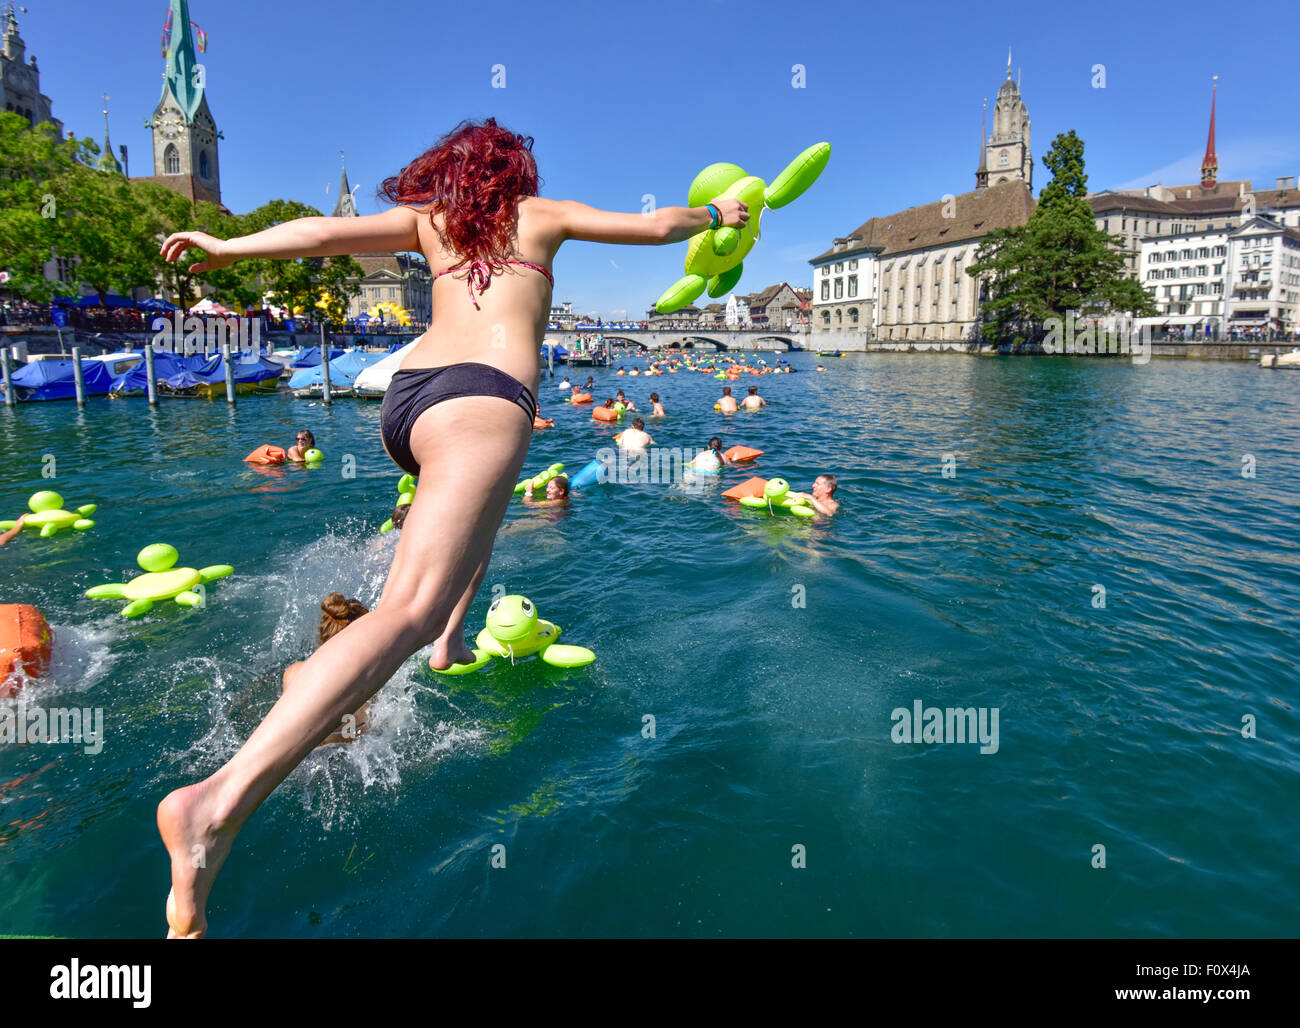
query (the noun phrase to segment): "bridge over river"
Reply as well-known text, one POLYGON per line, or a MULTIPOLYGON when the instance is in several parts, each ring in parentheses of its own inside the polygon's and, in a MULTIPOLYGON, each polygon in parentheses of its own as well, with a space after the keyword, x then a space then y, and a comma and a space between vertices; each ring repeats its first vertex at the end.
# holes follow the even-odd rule
POLYGON ((606 327, 598 329, 570 330, 566 331, 548 330, 545 339, 559 343, 572 353, 580 337, 586 342, 594 341, 597 335, 603 336, 605 343, 626 347, 634 346, 646 351, 693 349, 705 349, 722 352, 784 349, 788 351, 807 349, 810 336, 808 328, 779 329, 717 329, 695 328, 671 329, 627 329, 606 327))

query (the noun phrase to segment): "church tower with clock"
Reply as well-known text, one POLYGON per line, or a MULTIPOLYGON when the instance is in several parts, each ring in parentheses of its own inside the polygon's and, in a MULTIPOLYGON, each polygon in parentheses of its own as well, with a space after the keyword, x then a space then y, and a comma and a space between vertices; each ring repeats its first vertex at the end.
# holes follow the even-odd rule
POLYGON ((1030 120, 1018 84, 1012 77, 1011 57, 1009 52, 1005 79, 999 89, 993 113, 993 133, 986 137, 981 167, 977 174, 977 188, 984 185, 995 185, 1016 179, 1023 180, 1032 190, 1033 159, 1030 149, 1030 120), (980 182, 981 174, 986 178, 980 182))
POLYGON ((186 0, 171 0, 164 40, 166 60, 162 95, 147 125, 152 131, 154 175, 149 178, 195 200, 202 200, 221 205, 218 141, 223 136, 217 129, 206 98, 206 69, 197 59, 194 33, 186 0))

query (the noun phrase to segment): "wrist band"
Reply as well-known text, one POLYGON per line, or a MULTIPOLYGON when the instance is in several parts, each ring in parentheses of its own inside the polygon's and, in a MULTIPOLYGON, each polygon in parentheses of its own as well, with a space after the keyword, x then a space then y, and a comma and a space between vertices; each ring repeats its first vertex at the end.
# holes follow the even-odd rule
POLYGON ((721 217, 720 209, 710 202, 704 206, 711 211, 712 218, 711 229, 716 229, 721 222, 721 217))

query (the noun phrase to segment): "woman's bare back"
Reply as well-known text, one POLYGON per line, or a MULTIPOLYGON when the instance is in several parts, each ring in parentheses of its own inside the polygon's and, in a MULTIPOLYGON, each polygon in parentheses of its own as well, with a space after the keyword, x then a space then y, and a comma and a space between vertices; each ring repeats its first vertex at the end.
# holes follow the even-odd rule
MULTIPOLYGON (((403 362, 403 368, 443 366, 465 362, 489 363, 536 390, 540 373, 539 354, 550 312, 552 289, 546 277, 532 268, 511 264, 492 274, 488 287, 472 297, 467 283, 468 267, 464 258, 443 246, 435 225, 442 227, 442 214, 435 213, 432 220, 422 208, 418 221, 419 242, 433 274, 456 268, 433 282, 432 318, 429 328, 403 362)), ((534 263, 549 270, 563 238, 563 223, 555 209, 556 202, 536 197, 520 198, 512 259, 534 263)))

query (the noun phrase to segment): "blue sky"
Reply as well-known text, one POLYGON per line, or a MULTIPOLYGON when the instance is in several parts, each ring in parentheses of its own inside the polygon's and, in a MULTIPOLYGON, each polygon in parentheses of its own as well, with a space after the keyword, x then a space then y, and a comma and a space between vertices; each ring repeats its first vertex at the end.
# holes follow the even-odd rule
MULTIPOLYGON (((378 212, 375 187, 463 117, 489 116, 534 138, 546 196, 635 211, 648 193, 661 205, 684 203, 687 186, 700 167, 725 159, 769 180, 803 148, 824 138, 834 145, 829 167, 811 191, 787 208, 765 213, 762 240, 746 262, 743 292, 779 281, 810 284, 809 258, 868 218, 974 188, 982 99, 996 95, 1011 47, 1031 119, 1036 193, 1048 179, 1041 158, 1055 134, 1074 128, 1085 141, 1090 189, 1196 181, 1206 135, 1212 74, 1220 75, 1217 144, 1221 179, 1247 178, 1270 189, 1277 175, 1300 175, 1300 121, 1293 113, 1294 78, 1281 52, 1226 24, 1222 5, 1185 0, 1172 15, 1153 3, 878 4, 713 0, 662 3, 372 0, 365 4, 320 0, 191 0, 191 18, 208 33, 208 101, 220 129, 223 200, 239 212, 279 196, 333 209, 342 148, 361 213, 378 212), (493 88, 493 65, 505 66, 505 88, 493 88), (1096 64, 1105 65, 1105 89, 1092 87, 1096 64), (791 86, 796 63, 805 67, 805 88, 791 86)), ((101 93, 110 93, 112 141, 129 146, 132 175, 151 173, 148 118, 161 93, 163 0, 27 0, 20 31, 41 69, 41 83, 69 131, 102 139, 101 93)), ((555 299, 608 316, 638 317, 681 274, 685 244, 659 248, 568 243, 557 258, 555 299)))

